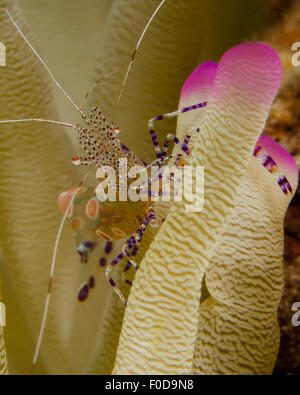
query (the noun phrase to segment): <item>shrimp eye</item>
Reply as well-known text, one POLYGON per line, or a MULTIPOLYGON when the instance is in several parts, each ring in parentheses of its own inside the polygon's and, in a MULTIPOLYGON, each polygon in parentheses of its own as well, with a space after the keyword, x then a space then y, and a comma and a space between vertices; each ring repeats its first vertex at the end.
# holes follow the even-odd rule
POLYGON ((74 157, 73 159, 72 157, 72 163, 75 165, 80 165, 81 162, 79 158, 78 157, 74 157))

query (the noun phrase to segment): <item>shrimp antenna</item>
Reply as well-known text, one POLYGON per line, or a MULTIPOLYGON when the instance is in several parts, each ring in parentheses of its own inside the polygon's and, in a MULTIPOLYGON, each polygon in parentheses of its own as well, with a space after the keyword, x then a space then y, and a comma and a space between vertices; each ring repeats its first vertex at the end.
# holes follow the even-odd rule
POLYGON ((74 193, 71 199, 60 223, 55 242, 50 269, 49 281, 48 286, 48 291, 47 296, 45 302, 42 320, 35 350, 31 370, 31 374, 33 374, 39 354, 44 332, 47 319, 50 301, 53 282, 55 266, 58 247, 63 227, 67 216, 75 198, 86 179, 89 173, 87 172, 82 179, 74 193))
POLYGON ((57 81, 49 68, 41 57, 28 40, 19 27, 8 10, 6 8, 6 13, 7 13, 10 19, 20 35, 31 49, 36 56, 40 61, 46 70, 53 81, 60 90, 64 95, 74 106, 80 113, 83 116, 85 116, 84 112, 79 107, 65 90, 57 81))
POLYGON ((26 118, 22 119, 18 119, 12 120, 14 119, 6 120, 0 120, 0 124, 11 123, 35 122, 51 124, 55 124, 55 125, 67 127, 72 128, 76 130, 78 130, 78 127, 72 124, 64 122, 53 120, 44 119, 38 118, 26 118))
POLYGON ((104 75, 94 82, 88 89, 84 97, 84 111, 86 110, 86 106, 88 97, 91 91, 100 83, 107 78, 108 78, 113 75, 119 73, 119 72, 120 71, 116 70, 112 72, 110 72, 104 75))
POLYGON ((145 34, 153 20, 156 15, 161 7, 162 7, 166 0, 162 0, 153 13, 145 27, 141 35, 133 52, 131 56, 131 59, 124 78, 119 96, 117 104, 119 104, 120 101, 123 94, 124 88, 127 81, 128 76, 130 71, 131 70, 134 59, 140 45, 143 39, 145 34))

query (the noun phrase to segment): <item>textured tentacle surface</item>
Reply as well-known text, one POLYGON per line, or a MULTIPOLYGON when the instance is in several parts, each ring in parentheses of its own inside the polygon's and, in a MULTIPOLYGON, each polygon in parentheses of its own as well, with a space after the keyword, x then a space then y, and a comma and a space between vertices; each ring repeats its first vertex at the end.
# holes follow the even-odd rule
POLYGON ((1 307, 1 304, 0 307, 0 375, 7 375, 8 373, 8 369, 6 352, 5 345, 3 329, 2 324, 4 324, 5 317, 1 316, 2 314, 6 314, 5 313, 1 307))
POLYGON ((6 354, 5 345, 2 326, 1 328, 0 326, 0 375, 6 375, 8 374, 8 370, 6 354))
MULTIPOLYGON (((277 311, 283 288, 283 218, 292 194, 284 194, 273 175, 269 173, 256 158, 251 157, 244 177, 239 188, 234 207, 223 234, 219 239, 215 252, 206 275, 206 284, 211 297, 200 306, 199 323, 194 359, 194 374, 271 374, 277 357, 279 342, 279 332, 277 311)), ((279 146, 266 137, 261 137, 257 143, 265 148, 280 167, 295 191, 298 180, 298 170, 292 158, 279 146)))
POLYGON ((204 210, 199 213, 185 213, 185 202, 175 204, 142 263, 141 268, 136 277, 125 315, 114 372, 119 373, 190 373, 192 369, 194 346, 198 324, 198 311, 202 278, 213 252, 217 238, 233 205, 238 185, 244 173, 254 145, 264 126, 268 113, 281 79, 281 68, 279 58, 271 47, 258 43, 246 43, 233 48, 224 55, 219 64, 201 135, 197 141, 190 163, 194 165, 205 165, 205 201, 204 210))

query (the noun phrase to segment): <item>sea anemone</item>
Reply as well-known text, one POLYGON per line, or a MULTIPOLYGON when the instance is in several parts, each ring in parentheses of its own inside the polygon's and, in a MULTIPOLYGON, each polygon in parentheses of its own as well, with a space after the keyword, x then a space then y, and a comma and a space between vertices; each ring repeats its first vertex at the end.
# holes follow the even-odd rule
MULTIPOLYGON (((150 137, 146 138, 146 120, 157 114, 173 110, 183 81, 197 63, 208 58, 216 59, 225 52, 218 65, 212 62, 201 64, 183 85, 179 107, 208 100, 207 108, 179 116, 176 135, 182 139, 190 126, 200 126, 201 132, 193 141, 194 147, 189 164, 205 167, 205 204, 201 213, 186 213, 185 202, 175 202, 159 232, 148 231, 137 257, 141 267, 134 280, 123 322, 124 308, 109 287, 104 276, 97 278, 95 290, 86 304, 76 303, 83 270, 78 259, 72 229, 66 227, 61 241, 53 287, 53 296, 37 371, 48 373, 169 373, 178 374, 271 373, 276 359, 279 340, 277 309, 283 284, 282 271, 282 224, 285 211, 297 184, 296 168, 290 157, 269 140, 257 140, 262 132, 281 78, 280 61, 274 50, 266 44, 252 42, 239 45, 225 51, 252 31, 251 7, 259 12, 259 1, 242 10, 239 0, 232 0, 223 7, 217 2, 192 0, 189 8, 181 1, 169 3, 167 12, 162 11, 144 43, 144 56, 138 56, 119 108, 114 112, 121 81, 107 79, 91 96, 124 131, 124 142, 150 162, 150 137), (285 194, 278 181, 252 154, 257 142, 270 154, 293 191, 285 194), (224 32, 229 19, 232 25, 230 34, 224 32), (212 17, 218 29, 211 33, 212 17), (240 25, 245 18, 249 24, 240 25), (168 25, 172 31, 165 35, 168 25)), ((29 373, 46 293, 53 244, 61 217, 55 201, 61 192, 78 184, 82 174, 70 164, 75 140, 62 130, 40 124, 28 125, 1 125, 1 245, 0 272, 3 285, 2 299, 7 309, 7 326, 4 332, 10 373, 29 373)), ((92 74, 102 75, 106 72, 125 69, 139 33, 153 9, 153 1, 119 0, 104 2, 90 0, 84 10, 77 4, 64 16, 54 8, 55 21, 63 18, 60 33, 69 29, 76 35, 68 42, 74 50, 70 58, 64 53, 63 58, 73 59, 85 79, 79 80, 78 72, 70 73, 71 63, 56 62, 58 74, 65 72, 67 89, 73 86, 76 101, 92 79, 92 74), (69 24, 72 15, 78 22, 75 29, 69 24), (84 47, 84 59, 77 56, 84 47), (77 25, 85 29, 84 36, 77 25)), ((4 10, 8 6, 20 27, 31 38, 23 17, 13 0, 3 2, 0 8, 0 31, 7 48, 7 67, 1 70, 1 119, 36 117, 65 120, 75 114, 52 89, 47 75, 32 52, 15 30, 4 10)), ((26 2, 19 0, 25 15, 43 25, 43 20, 26 2)), ((0 337, 0 373, 8 373, 2 331, 0 337)), ((107 259, 117 253, 117 245, 107 259)))

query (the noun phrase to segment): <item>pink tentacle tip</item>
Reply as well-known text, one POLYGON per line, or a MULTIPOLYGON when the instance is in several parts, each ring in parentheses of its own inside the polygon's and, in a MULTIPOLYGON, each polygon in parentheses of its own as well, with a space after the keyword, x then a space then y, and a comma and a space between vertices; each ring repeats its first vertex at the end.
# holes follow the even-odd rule
POLYGON ((238 59, 251 61, 252 59, 259 67, 264 66, 272 66, 272 72, 277 72, 281 78, 282 71, 281 62, 279 56, 275 50, 269 45, 265 43, 259 42, 246 42, 235 46, 228 50, 222 57, 220 61, 220 65, 225 62, 232 63, 236 62, 238 59))
POLYGON ((206 90, 210 89, 214 81, 218 67, 217 63, 211 61, 207 61, 199 65, 190 75, 185 82, 182 88, 180 95, 181 99, 186 99, 186 97, 194 96, 203 92, 205 95, 206 90))
POLYGON ((285 175, 289 181, 294 192, 297 189, 299 177, 299 170, 297 165, 294 159, 290 153, 269 136, 262 136, 257 140, 257 145, 262 146, 265 150, 269 154, 279 167, 281 173, 285 175))
POLYGON ((258 105, 272 101, 279 88, 282 75, 282 68, 279 56, 275 50, 270 46, 264 43, 256 42, 246 42, 233 47, 226 52, 222 57, 219 63, 218 70, 215 82, 223 92, 227 90, 231 92, 230 94, 242 94, 247 97, 253 95, 258 105))

